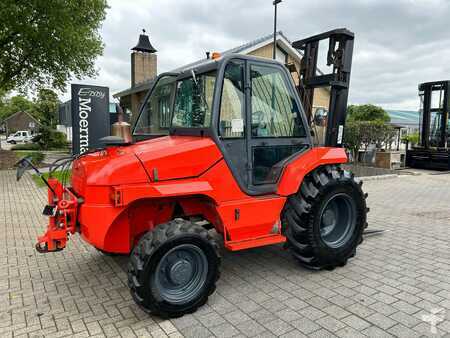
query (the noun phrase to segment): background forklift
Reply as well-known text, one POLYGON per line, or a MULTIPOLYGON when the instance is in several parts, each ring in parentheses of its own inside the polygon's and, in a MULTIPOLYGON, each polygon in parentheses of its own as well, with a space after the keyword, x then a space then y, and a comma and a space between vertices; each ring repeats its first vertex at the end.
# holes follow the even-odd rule
POLYGON ((450 158, 449 154, 450 148, 450 122, 449 118, 450 104, 449 90, 450 86, 450 81, 438 81, 434 82, 423 83, 419 85, 420 109, 420 113, 419 134, 420 132, 419 144, 406 151, 406 165, 415 168, 420 168, 444 170, 450 170, 450 158))
MULTIPOLYGON (((115 136, 104 138, 104 147, 55 164, 54 169, 72 167, 71 187, 53 178, 48 180, 48 203, 43 212, 50 217, 47 232, 38 239, 36 249, 41 253, 63 250, 67 242, 67 234, 80 233, 83 239, 101 251, 108 253, 129 254, 128 283, 133 298, 145 311, 165 317, 177 317, 194 311, 206 302, 219 277, 220 256, 216 239, 209 231, 213 229, 222 236, 225 249, 235 251, 280 243, 284 243, 301 265, 316 270, 344 266, 356 253, 366 227, 366 195, 351 173, 342 169, 339 165, 348 161, 345 150, 341 147, 345 122, 354 35, 346 29, 339 29, 292 43, 305 54, 299 71, 300 83, 298 87, 306 107, 306 114, 288 69, 278 61, 238 54, 210 59, 179 73, 166 73, 159 75, 146 97, 133 130, 134 141, 115 136), (310 122, 316 118, 310 113, 314 89, 321 86, 330 86, 331 97, 328 115, 320 115, 320 126, 325 129, 324 146, 314 146, 311 137, 310 122), (320 40, 328 40, 327 64, 332 69, 329 74, 317 73, 318 48, 320 40), (171 121, 168 127, 164 121, 171 121)), ((30 162, 24 158, 18 170, 18 179, 30 162)))

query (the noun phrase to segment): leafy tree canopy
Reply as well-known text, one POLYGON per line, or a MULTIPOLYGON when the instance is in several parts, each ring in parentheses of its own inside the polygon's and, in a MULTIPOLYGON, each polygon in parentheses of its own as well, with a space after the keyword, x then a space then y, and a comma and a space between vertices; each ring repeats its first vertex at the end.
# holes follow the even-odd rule
POLYGON ((396 137, 396 130, 390 125, 380 120, 375 120, 373 121, 350 121, 346 124, 344 132, 344 143, 346 148, 351 151, 355 162, 357 162, 358 156, 358 151, 362 148, 367 151, 370 144, 376 145, 377 149, 391 149, 393 143, 396 137))
POLYGON ((29 100, 26 97, 19 95, 14 96, 7 100, 6 99, 1 107, 0 105, 0 121, 10 116, 15 113, 20 111, 27 112, 34 115, 35 111, 34 110, 35 107, 33 102, 29 100))
POLYGON ((64 89, 66 82, 73 76, 77 78, 95 75, 94 63, 97 56, 103 52, 103 45, 98 32, 100 26, 105 17, 105 11, 107 7, 106 0, 71 0, 29 1, 1 0, 0 8, 0 90, 23 89, 33 87, 50 86, 57 89, 64 89))
POLYGON ((348 116, 348 121, 381 121, 386 123, 390 121, 390 117, 386 111, 382 108, 371 104, 366 104, 364 105, 352 105, 348 106, 347 110, 348 116))
POLYGON ((17 112, 27 112, 36 118, 44 125, 54 128, 57 123, 57 118, 59 101, 56 93, 49 89, 41 88, 38 92, 37 96, 34 101, 32 101, 21 95, 13 96, 9 98, 0 96, 0 121, 8 117, 17 112))

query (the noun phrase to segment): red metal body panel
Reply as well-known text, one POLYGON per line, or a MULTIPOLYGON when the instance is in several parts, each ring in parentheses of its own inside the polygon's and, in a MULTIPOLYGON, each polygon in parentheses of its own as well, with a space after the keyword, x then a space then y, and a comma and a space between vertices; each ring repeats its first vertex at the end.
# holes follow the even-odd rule
POLYGON ((129 253, 141 235, 155 226, 173 219, 175 212, 181 211, 184 216, 201 216, 213 224, 218 231, 224 235, 225 246, 231 250, 237 250, 264 245, 285 242, 285 237, 280 234, 281 228, 280 216, 287 197, 297 191, 305 175, 320 165, 346 162, 347 158, 343 149, 325 148, 315 148, 305 152, 286 166, 281 176, 276 194, 261 196, 249 196, 240 189, 215 143, 210 138, 196 137, 170 136, 142 142, 130 146, 109 148, 108 150, 83 156, 74 163, 72 180, 73 190, 85 200, 78 208, 77 224, 83 238, 96 247, 108 252, 129 253))
POLYGON ((277 188, 277 194, 283 196, 288 196, 297 192, 303 180, 304 176, 316 168, 323 165, 330 164, 337 164, 346 163, 348 160, 344 149, 342 148, 317 147, 307 151, 288 164, 284 169, 277 188))
POLYGON ((98 187, 126 184, 139 183, 146 183, 150 182, 149 178, 140 161, 132 151, 132 149, 127 147, 120 147, 114 148, 112 147, 107 150, 85 155, 74 162, 72 176, 72 185, 75 191, 81 195, 87 201, 93 201, 100 202, 99 199, 104 203, 109 202, 108 196, 98 190, 98 187), (89 190, 85 188, 89 186, 89 190))
POLYGON ((222 158, 222 154, 214 142, 210 138, 187 136, 168 136, 146 141, 131 146, 132 149, 142 162, 149 175, 154 180, 153 175, 157 172, 157 179, 161 181, 166 180, 198 176, 222 158))
POLYGON ((219 214, 226 224, 226 230, 231 241, 236 241, 264 236, 270 234, 273 229, 280 223, 280 217, 281 211, 285 203, 285 198, 274 195, 272 196, 265 196, 254 198, 249 198, 221 203, 217 208, 219 214), (235 211, 239 211, 237 216, 235 211))

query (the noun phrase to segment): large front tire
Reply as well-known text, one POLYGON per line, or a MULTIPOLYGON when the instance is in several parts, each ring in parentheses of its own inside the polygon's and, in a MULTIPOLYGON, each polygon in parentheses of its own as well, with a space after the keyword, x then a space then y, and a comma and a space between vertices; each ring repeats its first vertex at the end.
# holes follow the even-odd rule
POLYGON ((361 189, 362 182, 358 183, 354 180, 354 175, 335 165, 329 165, 317 168, 305 177, 298 193, 289 197, 284 212, 284 231, 287 238, 287 246, 302 265, 314 270, 327 269, 331 270, 338 266, 344 266, 351 257, 355 256, 357 246, 363 241, 363 231, 367 226, 366 217, 367 209, 365 200, 367 196, 361 189))
POLYGON ((136 303, 147 312, 166 318, 179 317, 187 313, 191 313, 207 302, 208 296, 214 292, 219 275, 220 258, 217 244, 204 228, 189 221, 178 219, 167 223, 159 225, 154 229, 143 236, 133 250, 128 267, 128 282, 132 296, 136 303))

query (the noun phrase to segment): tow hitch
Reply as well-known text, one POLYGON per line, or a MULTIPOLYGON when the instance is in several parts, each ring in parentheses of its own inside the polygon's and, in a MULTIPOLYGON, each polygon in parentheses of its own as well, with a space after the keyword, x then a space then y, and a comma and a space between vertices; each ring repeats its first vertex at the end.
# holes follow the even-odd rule
POLYGON ((32 164, 29 158, 24 158, 18 162, 17 177, 17 181, 21 178, 26 169, 30 167, 36 172, 48 187, 48 205, 44 206, 43 214, 49 217, 49 221, 45 235, 39 236, 35 248, 40 253, 60 251, 64 249, 68 239, 68 235, 76 232, 76 225, 78 205, 81 202, 73 192, 67 188, 59 181, 55 178, 50 178, 47 180, 43 177, 41 172, 32 164))

